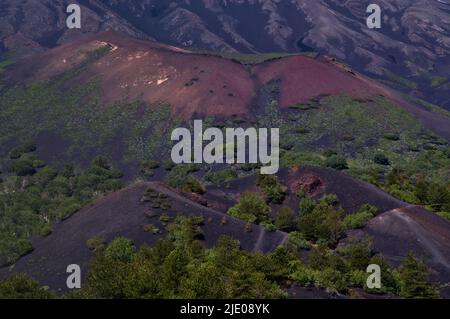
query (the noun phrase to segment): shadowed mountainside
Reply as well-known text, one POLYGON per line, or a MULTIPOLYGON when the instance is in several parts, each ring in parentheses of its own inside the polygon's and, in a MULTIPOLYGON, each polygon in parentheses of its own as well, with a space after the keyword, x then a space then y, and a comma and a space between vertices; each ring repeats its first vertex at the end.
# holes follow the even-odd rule
POLYGON ((392 86, 417 97, 426 99, 446 108, 450 108, 449 91, 450 22, 449 18, 450 5, 447 1, 435 0, 385 0, 376 2, 382 9, 382 28, 378 30, 369 30, 366 25, 366 9, 371 1, 311 0, 282 1, 270 0, 211 0, 191 1, 179 0, 173 1, 157 0, 135 1, 128 0, 114 1, 83 0, 72 2, 81 4, 83 15, 83 28, 79 31, 70 31, 65 26, 67 1, 30 0, 24 1, 7 0, 2 2, 0 19, 1 31, 0 35, 1 51, 27 52, 41 50, 70 41, 82 34, 99 32, 111 29, 125 32, 133 36, 152 38, 162 42, 185 47, 216 51, 238 53, 297 52, 314 51, 328 54, 347 63, 359 71, 378 77, 392 86))

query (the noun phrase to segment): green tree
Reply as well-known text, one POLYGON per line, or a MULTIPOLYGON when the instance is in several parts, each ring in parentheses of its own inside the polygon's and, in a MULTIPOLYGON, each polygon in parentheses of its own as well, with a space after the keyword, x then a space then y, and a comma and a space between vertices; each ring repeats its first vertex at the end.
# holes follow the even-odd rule
POLYGON ((228 211, 228 214, 232 216, 243 220, 250 223, 254 223, 259 224, 263 222, 269 221, 269 214, 271 210, 264 200, 257 194, 253 193, 244 193, 237 204, 228 211))
POLYGON ((428 204, 436 211, 450 210, 450 190, 446 187, 443 185, 436 184, 432 184, 428 190, 427 199, 428 204))
POLYGON ((426 180, 422 178, 420 179, 419 179, 415 186, 414 193, 415 197, 418 199, 419 203, 423 205, 428 203, 428 192, 430 185, 425 181, 426 180))
POLYGON ((292 230, 296 228, 296 223, 297 223, 295 214, 293 210, 291 208, 287 207, 282 207, 278 212, 275 224, 276 227, 281 230, 292 230))
POLYGON ((417 260, 412 253, 409 253, 403 262, 399 270, 400 287, 399 294, 402 298, 411 299, 422 299, 437 298, 438 294, 435 288, 428 281, 428 273, 426 263, 422 260, 417 260))
POLYGON ((346 257, 346 261, 350 269, 354 270, 358 270, 365 271, 372 257, 371 243, 370 240, 364 240, 357 242, 350 241, 346 246, 339 248, 339 253, 346 257))
POLYGON ((105 257, 115 261, 126 262, 130 262, 133 258, 135 256, 136 250, 132 241, 128 239, 123 237, 119 237, 114 240, 109 244, 104 253, 105 257))
POLYGON ((330 245, 334 245, 342 234, 343 230, 343 223, 342 221, 344 214, 343 210, 335 208, 333 204, 335 200, 335 196, 325 196, 314 208, 311 212, 306 214, 302 213, 299 219, 299 229, 304 235, 306 239, 314 242, 323 241, 330 245))
POLYGON ((277 178, 271 175, 265 175, 259 174, 257 178, 257 184, 265 194, 267 196, 268 202, 272 202, 276 204, 282 204, 286 196, 286 192, 282 186, 278 182, 277 178))
POLYGON ((202 184, 195 178, 191 176, 188 176, 185 181, 183 187, 183 191, 186 192, 199 194, 201 195, 205 193, 205 190, 202 184))
POLYGON ((369 221, 374 217, 378 211, 376 207, 366 204, 367 205, 363 205, 357 213, 346 216, 343 221, 344 228, 348 230, 353 229, 359 229, 364 227, 367 223, 369 221))
POLYGON ((203 232, 200 226, 204 222, 202 217, 194 216, 190 216, 188 217, 177 217, 174 222, 167 226, 168 234, 168 238, 173 241, 175 246, 193 255, 198 254, 201 249, 200 248, 197 240, 203 238, 203 232))
POLYGON ((374 157, 374 162, 377 164, 386 166, 390 165, 390 161, 388 157, 382 153, 376 153, 374 157))
POLYGON ((165 259, 161 269, 161 274, 162 288, 164 296, 168 298, 173 298, 179 293, 179 289, 182 281, 188 276, 187 268, 188 260, 184 254, 179 249, 175 249, 165 259))
POLYGON ((347 161, 345 157, 340 155, 335 155, 328 158, 325 163, 327 167, 329 167, 338 170, 344 170, 348 169, 348 165, 347 161))
POLYGON ((56 294, 39 286, 38 282, 32 279, 25 274, 21 273, 16 273, 4 281, 0 281, 0 299, 51 299, 56 298, 56 294))
POLYGON ((312 213, 317 204, 312 198, 306 196, 302 198, 299 205, 300 213, 300 214, 305 216, 312 213))

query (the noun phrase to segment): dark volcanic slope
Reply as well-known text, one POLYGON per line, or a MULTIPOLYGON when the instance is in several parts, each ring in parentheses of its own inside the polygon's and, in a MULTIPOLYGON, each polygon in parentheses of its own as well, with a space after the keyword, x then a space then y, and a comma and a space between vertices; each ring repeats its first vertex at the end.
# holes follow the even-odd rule
MULTIPOLYGON (((56 290, 63 292, 66 288, 66 267, 71 264, 79 264, 84 275, 87 270, 87 266, 92 255, 85 242, 94 236, 98 236, 108 241, 120 236, 131 238, 137 247, 145 243, 152 245, 165 236, 165 231, 157 236, 145 232, 142 227, 147 224, 153 224, 164 231, 164 227, 159 220, 159 216, 163 211, 154 210, 158 214, 152 218, 148 217, 149 207, 140 201, 146 189, 150 186, 169 196, 172 206, 167 213, 171 218, 180 215, 190 216, 188 215, 204 216, 205 223, 202 227, 204 234, 204 241, 207 246, 213 246, 221 235, 228 235, 241 241, 242 249, 266 252, 271 251, 286 241, 286 234, 281 232, 269 232, 258 226, 254 226, 251 234, 245 231, 246 223, 227 216, 227 224, 223 226, 221 222, 224 215, 211 209, 206 208, 189 200, 175 192, 158 184, 146 183, 139 183, 99 200, 98 202, 91 206, 83 209, 70 218, 55 226, 52 234, 44 238, 39 238, 34 241, 35 250, 30 254, 22 258, 10 271, 25 272, 40 281, 42 285, 47 285, 56 290)), ((0 272, 0 278, 10 274, 9 269, 3 268, 0 272)))
POLYGON ((374 249, 380 252, 391 262, 398 265, 410 251, 419 257, 424 257, 427 261, 430 268, 433 279, 445 283, 450 281, 450 222, 434 214, 430 213, 421 207, 410 206, 392 210, 378 216, 369 222, 367 226, 362 230, 354 231, 350 233, 350 237, 359 239, 367 235, 373 238, 374 249))
POLYGON ((376 187, 366 182, 354 178, 350 176, 331 169, 315 167, 301 167, 290 169, 287 175, 282 174, 281 177, 286 176, 288 187, 294 190, 301 188, 308 190, 311 195, 318 197, 328 194, 336 194, 341 205, 347 213, 352 213, 358 211, 361 206, 365 204, 369 204, 376 207, 382 212, 396 208, 403 207, 407 204, 395 198, 376 187))
MULTIPOLYGON (((363 204, 370 204, 378 208, 380 212, 383 212, 398 208, 409 205, 397 199, 368 183, 364 182, 342 173, 331 169, 318 167, 302 166, 288 169, 282 169, 277 176, 281 184, 287 187, 288 195, 284 204, 290 206, 296 211, 298 207, 297 193, 302 188, 308 195, 318 199, 327 194, 333 194, 337 195, 340 204, 347 214, 357 212, 363 204)), ((228 182, 222 185, 208 187, 205 196, 204 196, 210 206, 220 211, 225 211, 237 202, 242 193, 247 192, 258 192, 259 190, 256 184, 256 176, 248 177, 228 182)))

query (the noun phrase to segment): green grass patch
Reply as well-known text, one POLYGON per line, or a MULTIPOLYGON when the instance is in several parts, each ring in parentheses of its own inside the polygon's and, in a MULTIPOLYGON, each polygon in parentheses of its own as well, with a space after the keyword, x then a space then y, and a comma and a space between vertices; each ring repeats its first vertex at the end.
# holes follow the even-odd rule
POLYGON ((292 53, 275 52, 273 53, 250 54, 232 53, 221 53, 206 51, 200 51, 197 53, 208 55, 218 56, 246 65, 255 65, 263 63, 268 61, 294 56, 305 56, 313 58, 317 57, 318 53, 314 52, 292 53))
POLYGON ((6 59, 8 60, 4 60, 0 62, 0 74, 1 74, 6 71, 6 68, 11 65, 14 64, 14 61, 10 59, 6 59))
POLYGON ((388 78, 389 81, 401 86, 405 88, 412 89, 417 89, 418 87, 417 83, 402 77, 386 69, 383 70, 384 75, 388 78))

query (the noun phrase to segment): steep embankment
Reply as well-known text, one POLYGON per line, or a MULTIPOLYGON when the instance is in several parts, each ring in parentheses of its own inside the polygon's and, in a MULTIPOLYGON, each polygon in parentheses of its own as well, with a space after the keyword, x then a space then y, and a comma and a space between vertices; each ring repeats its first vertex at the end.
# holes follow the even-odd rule
POLYGON ((246 231, 246 223, 191 201, 177 192, 157 183, 138 183, 118 192, 102 198, 92 205, 83 209, 68 219, 56 225, 52 233, 44 238, 35 238, 34 243, 34 251, 21 259, 11 268, 4 268, 0 270, 0 276, 4 277, 14 272, 25 272, 38 280, 43 285, 47 285, 58 291, 66 291, 66 267, 71 264, 78 264, 82 269, 82 273, 86 274, 90 260, 93 256, 86 242, 93 237, 98 237, 107 242, 121 236, 131 239, 138 248, 145 243, 151 245, 164 238, 167 234, 164 223, 159 219, 162 213, 169 215, 172 221, 177 216, 201 216, 205 219, 202 228, 204 235, 203 241, 206 246, 213 246, 221 235, 227 235, 240 240, 243 249, 248 250, 265 252, 272 251, 277 247, 285 242, 287 234, 280 232, 268 232, 260 226, 253 226, 253 232, 246 231), (170 208, 166 210, 150 208, 150 204, 141 201, 146 190, 150 187, 168 197, 170 208), (142 228, 148 224, 152 224, 160 229, 161 233, 154 235, 146 231, 142 228))
POLYGON ((369 235, 373 240, 374 249, 382 254, 391 262, 397 265, 411 252, 416 256, 422 257, 426 260, 430 270, 431 277, 435 280, 445 283, 450 282, 450 222, 417 206, 409 206, 388 211, 371 220, 363 230, 358 230, 350 232, 349 237, 359 239, 369 235))

